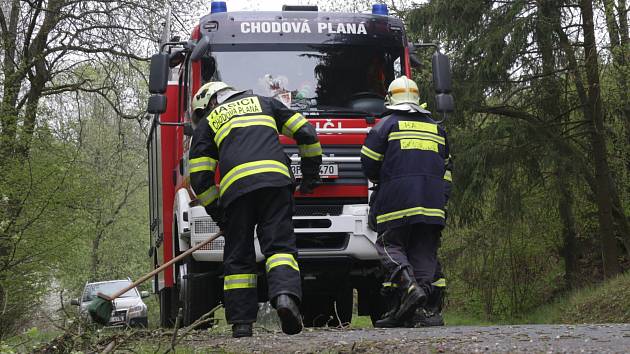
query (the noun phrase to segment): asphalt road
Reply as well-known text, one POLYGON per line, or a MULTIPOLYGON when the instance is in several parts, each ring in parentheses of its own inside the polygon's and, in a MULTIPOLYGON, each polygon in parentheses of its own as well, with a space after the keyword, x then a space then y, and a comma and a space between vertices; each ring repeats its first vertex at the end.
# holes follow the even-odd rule
POLYGON ((413 329, 306 329, 303 333, 293 336, 287 336, 279 332, 256 328, 254 338, 232 339, 228 333, 218 334, 211 331, 199 331, 182 342, 188 347, 203 352, 214 351, 276 353, 310 353, 315 352, 338 353, 408 353, 440 352, 472 353, 479 352, 504 353, 630 353, 630 324, 586 324, 582 325, 525 325, 503 326, 467 326, 413 329))

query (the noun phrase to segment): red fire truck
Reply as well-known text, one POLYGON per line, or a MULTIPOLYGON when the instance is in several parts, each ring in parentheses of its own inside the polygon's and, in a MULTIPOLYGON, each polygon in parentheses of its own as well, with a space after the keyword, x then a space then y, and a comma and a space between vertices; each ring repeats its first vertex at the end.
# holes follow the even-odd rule
MULTIPOLYGON (((323 182, 313 194, 303 195, 297 192, 294 222, 304 294, 302 308, 305 326, 334 325, 351 321, 355 290, 358 301, 358 313, 376 318, 383 312, 379 292, 382 275, 375 246, 376 234, 368 226, 369 183, 360 171, 360 149, 367 133, 384 110, 384 98, 389 82, 402 75, 410 76, 414 47, 408 43, 402 21, 388 14, 386 5, 376 3, 371 14, 319 12, 316 6, 285 6, 278 12, 228 12, 225 2, 213 1, 211 13, 201 18, 188 41, 170 37, 168 20, 158 54, 154 55, 151 62, 149 112, 153 118, 147 146, 149 159, 151 256, 155 267, 219 231, 217 225, 196 202, 189 186, 188 149, 193 128, 191 120, 191 97, 202 84, 209 81, 224 81, 235 88, 277 98, 289 107, 300 112, 317 128, 324 155, 321 175, 323 182)), ((154 279, 154 290, 159 295, 162 326, 172 326, 179 308, 183 311, 183 324, 190 324, 222 300, 222 262, 224 239, 220 238, 154 279)), ((434 86, 440 89, 435 103, 442 112, 452 109, 448 60, 442 53, 434 55, 434 86)), ((301 176, 297 147, 292 139, 281 135, 280 139, 293 163, 291 167, 297 180, 301 176)), ((260 262, 259 301, 266 301, 264 264, 260 262)), ((254 237, 257 261, 264 261, 258 242, 254 237)))

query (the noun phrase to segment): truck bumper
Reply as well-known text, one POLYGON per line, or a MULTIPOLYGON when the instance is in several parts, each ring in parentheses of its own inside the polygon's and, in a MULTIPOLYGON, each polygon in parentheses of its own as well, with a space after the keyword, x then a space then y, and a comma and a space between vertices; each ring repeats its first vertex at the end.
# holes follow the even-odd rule
MULTIPOLYGON (((376 233, 368 228, 368 205, 344 205, 341 215, 313 216, 297 216, 293 218, 299 254, 299 259, 319 259, 327 257, 344 257, 359 260, 378 260, 379 258, 375 247, 376 233)), ((206 213, 202 207, 194 207, 190 209, 191 231, 191 247, 196 245, 219 231, 218 227, 206 213)), ((193 258, 198 261, 217 262, 222 262, 225 238, 221 237, 199 250, 193 253, 193 258)), ((258 239, 254 235, 256 262, 264 261, 264 257, 261 251, 258 239)))

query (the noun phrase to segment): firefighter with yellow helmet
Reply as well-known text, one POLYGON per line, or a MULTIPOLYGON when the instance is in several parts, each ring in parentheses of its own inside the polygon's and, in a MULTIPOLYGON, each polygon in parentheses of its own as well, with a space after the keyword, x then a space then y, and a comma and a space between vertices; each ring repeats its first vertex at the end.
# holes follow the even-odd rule
POLYGON ((266 258, 265 266, 269 297, 280 318, 283 332, 294 335, 303 329, 299 307, 301 299, 301 285, 296 244, 292 221, 293 209, 293 178, 290 167, 290 161, 279 143, 278 133, 296 139, 300 153, 303 176, 300 186, 301 193, 309 193, 319 182, 319 170, 322 159, 322 150, 314 127, 300 114, 289 109, 276 99, 256 95, 248 91, 237 91, 223 82, 211 82, 202 86, 194 96, 192 104, 195 127, 189 154, 189 168, 191 185, 199 202, 225 233, 224 262, 224 301, 227 322, 231 324, 234 338, 252 336, 252 327, 257 315, 257 276, 253 235, 255 227, 262 252, 266 258), (219 187, 215 185, 215 171, 219 168, 221 177, 219 187))
POLYGON ((421 107, 419 100, 419 91, 415 82, 402 75, 389 85, 386 100, 386 111, 384 116, 368 135, 361 151, 362 168, 366 176, 378 186, 378 192, 373 195, 370 212, 373 216, 373 222, 379 235, 376 244, 384 268, 389 277, 383 286, 397 289, 400 298, 392 297, 398 302, 376 323, 376 327, 398 327, 413 324, 415 311, 421 309, 436 291, 435 278, 439 271, 437 252, 441 231, 445 225, 446 215, 445 209, 449 194, 451 179, 449 145, 446 133, 431 117, 430 112, 421 107))

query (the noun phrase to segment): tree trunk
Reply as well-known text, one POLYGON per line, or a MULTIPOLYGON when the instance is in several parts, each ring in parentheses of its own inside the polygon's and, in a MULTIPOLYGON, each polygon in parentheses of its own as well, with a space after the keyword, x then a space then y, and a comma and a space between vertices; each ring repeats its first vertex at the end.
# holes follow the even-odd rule
POLYGON ((558 168, 556 172, 556 187, 559 193, 558 207, 563 227, 562 232, 563 245, 562 250, 562 255, 564 259, 565 271, 565 285, 567 289, 571 289, 575 287, 576 283, 576 271, 577 267, 576 260, 577 247, 575 222, 573 210, 573 197, 567 180, 566 165, 561 157, 558 162, 558 168))
POLYGON ((20 80, 16 77, 17 57, 16 47, 17 27, 20 16, 20 0, 13 0, 8 11, 8 22, 4 12, 4 7, 0 14, 2 27, 1 38, 4 58, 3 63, 3 71, 4 79, 2 100, 0 104, 0 169, 4 166, 5 159, 11 156, 14 148, 17 130, 18 110, 17 112, 16 105, 20 88, 20 80))
POLYGON ((619 259, 618 261, 619 252, 613 232, 612 201, 610 197, 612 191, 606 144, 605 140, 604 119, 600 89, 598 56, 595 38, 594 22, 592 0, 580 0, 584 33, 584 50, 586 70, 588 85, 588 100, 585 107, 591 112, 591 125, 590 134, 595 170, 597 188, 596 195, 596 201, 598 208, 598 213, 604 272, 605 277, 609 278, 616 275, 620 272, 619 259))
MULTIPOLYGON (((541 101, 543 109, 540 115, 545 118, 545 122, 552 124, 557 121, 566 122, 567 118, 562 116, 566 103, 561 100, 561 89, 558 79, 555 75, 556 69, 554 50, 553 27, 554 19, 559 18, 560 14, 555 1, 537 1, 538 9, 536 27, 536 38, 541 55, 543 75, 542 82, 542 94, 541 101)), ((575 272, 576 235, 571 193, 567 174, 570 166, 566 163, 566 159, 571 153, 564 148, 556 152, 556 175, 555 186, 559 195, 558 206, 561 220, 563 245, 561 253, 564 259, 566 288, 570 289, 574 286, 575 272)), ((562 132, 558 131, 556 136, 561 136, 562 132)))
MULTIPOLYGON (((615 5, 614 0, 603 0, 605 12, 606 22, 610 43, 610 50, 612 55, 618 89, 620 93, 618 97, 620 104, 614 107, 613 111, 617 113, 621 122, 624 123, 626 140, 630 138, 630 102, 628 81, 630 72, 628 66, 628 52, 630 49, 628 46, 628 32, 627 13, 624 0, 620 0, 617 10, 619 21, 618 23, 615 14, 615 5)), ((626 152, 626 157, 628 161, 627 168, 630 168, 630 152, 626 152)))
POLYGON ((102 238, 103 232, 102 230, 96 232, 96 236, 92 241, 91 260, 90 273, 93 281, 97 281, 98 277, 98 272, 99 268, 100 258, 98 254, 100 247, 100 243, 102 238))

